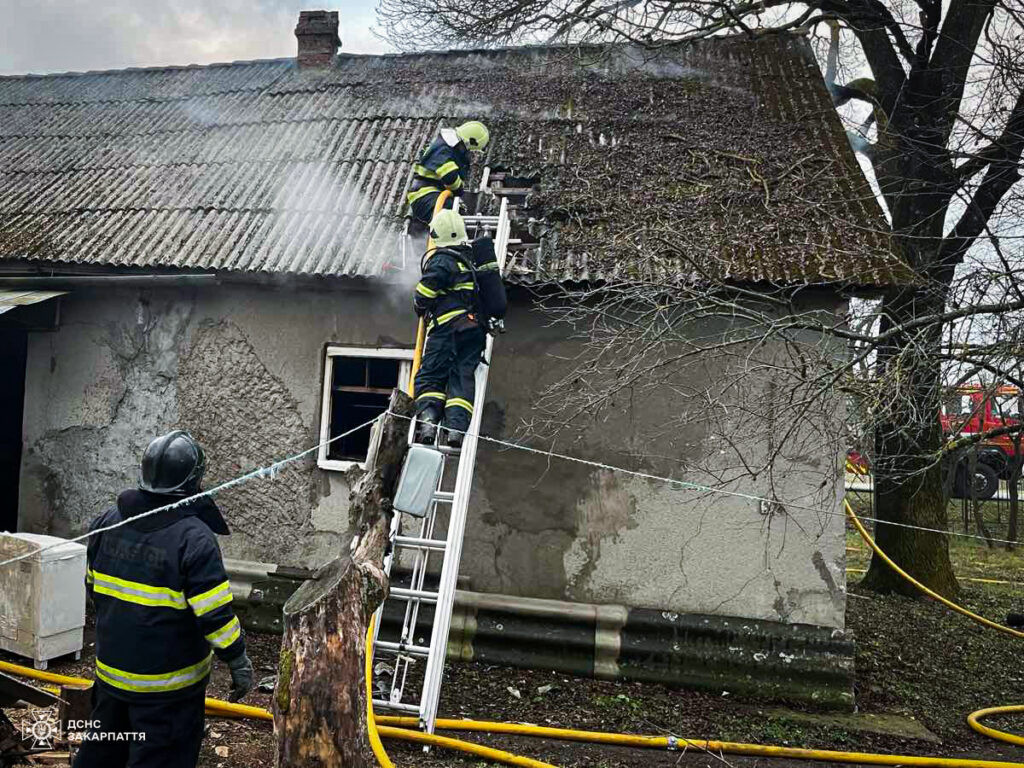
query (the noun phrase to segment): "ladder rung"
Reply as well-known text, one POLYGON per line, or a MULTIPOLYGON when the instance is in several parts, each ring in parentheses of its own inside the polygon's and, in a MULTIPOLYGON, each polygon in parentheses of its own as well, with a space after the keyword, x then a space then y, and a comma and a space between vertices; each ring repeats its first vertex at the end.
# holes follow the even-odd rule
POLYGON ((397 587, 390 590, 390 596, 402 599, 413 600, 420 600, 424 602, 436 602, 438 598, 438 593, 428 591, 397 587))
POLYGON ((461 448, 454 448, 450 446, 444 445, 438 445, 434 448, 443 454, 448 455, 459 455, 461 452, 461 448))
POLYGON ((439 501, 450 502, 454 500, 454 492, 450 491, 436 491, 433 495, 434 500, 439 501))
POLYGON ((394 653, 415 655, 425 657, 429 655, 430 647, 424 646, 414 645, 378 640, 375 647, 378 650, 394 653))
POLYGON ((434 550, 444 550, 447 546, 446 540, 420 538, 404 536, 397 536, 395 539, 395 544, 400 546, 429 549, 434 550))
POLYGON ((373 702, 375 707, 379 707, 418 714, 420 713, 420 706, 397 702, 393 703, 382 699, 374 699, 373 702))

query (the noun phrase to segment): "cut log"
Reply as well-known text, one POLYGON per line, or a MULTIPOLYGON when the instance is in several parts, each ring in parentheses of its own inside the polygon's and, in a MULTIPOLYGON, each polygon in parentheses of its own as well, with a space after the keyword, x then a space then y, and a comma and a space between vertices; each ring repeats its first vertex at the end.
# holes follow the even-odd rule
MULTIPOLYGON (((284 634, 273 704, 278 768, 369 768, 377 765, 367 738, 365 683, 365 640, 370 617, 386 596, 388 585, 382 567, 392 512, 391 503, 407 445, 409 420, 385 416, 374 461, 354 486, 350 495, 350 516, 353 532, 348 550, 321 570, 294 593, 284 606, 284 634)), ((412 414, 412 400, 399 390, 393 392, 388 410, 398 414, 412 414)))

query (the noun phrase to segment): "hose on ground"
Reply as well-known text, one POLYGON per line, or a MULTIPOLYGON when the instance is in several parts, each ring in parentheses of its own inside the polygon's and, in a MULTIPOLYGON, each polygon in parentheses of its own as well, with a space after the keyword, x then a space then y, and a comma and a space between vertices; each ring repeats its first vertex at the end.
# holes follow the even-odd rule
POLYGON ((879 547, 858 517, 849 502, 844 499, 844 503, 847 515, 862 538, 872 551, 900 576, 924 594, 939 602, 948 608, 982 625, 1019 638, 1024 638, 1024 632, 1005 626, 977 614, 953 602, 932 590, 918 581, 899 566, 879 547))
MULTIPOLYGON (((435 723, 438 729, 514 734, 552 739, 669 750, 690 749, 715 753, 887 766, 914 766, 918 768, 1024 768, 1024 763, 990 760, 894 755, 783 747, 709 740, 585 731, 496 722, 440 719, 435 723)), ((452 749, 503 763, 531 768, 556 768, 550 764, 472 743, 420 732, 416 718, 381 716, 375 717, 372 704, 372 640, 373 624, 372 619, 366 641, 366 684, 368 729, 371 746, 382 768, 396 768, 384 750, 380 736, 452 749)), ((847 515, 869 548, 897 573, 923 593, 958 613, 980 624, 1017 637, 1024 637, 1023 633, 985 618, 941 596, 909 575, 881 550, 864 526, 848 501, 844 501, 847 515)), ((983 725, 980 720, 986 716, 1024 712, 1024 705, 1009 705, 987 708, 971 713, 967 719, 971 728, 987 737, 1007 743, 1024 746, 1024 738, 983 725)), ((211 716, 274 720, 267 709, 206 698, 206 713, 211 716)), ((39 681, 66 685, 87 686, 93 684, 91 680, 46 672, 0 660, 0 670, 39 681)))
POLYGON ((981 718, 993 715, 1006 714, 1012 714, 1024 712, 1024 705, 1007 705, 982 709, 969 714, 968 719, 969 726, 979 733, 993 739, 1020 746, 1024 746, 1024 737, 995 729, 980 722, 981 718))
MULTIPOLYGON (((677 738, 672 736, 651 736, 575 730, 506 723, 464 720, 438 719, 435 726, 443 730, 501 733, 571 741, 677 751, 690 750, 712 753, 822 761, 841 763, 892 766, 915 766, 919 768, 1020 768, 1024 763, 973 759, 892 755, 770 746, 710 740, 677 738)), ((392 730, 391 726, 416 727, 417 721, 413 718, 382 716, 377 719, 382 733, 392 730)))
MULTIPOLYGON (((861 537, 872 551, 876 555, 900 576, 924 594, 936 600, 945 606, 979 624, 1015 637, 1024 637, 1024 632, 1005 626, 984 617, 951 601, 922 584, 896 564, 877 544, 857 515, 849 501, 844 499, 846 513, 861 537)), ((967 720, 970 727, 977 732, 995 740, 1024 747, 1024 738, 980 723, 981 718, 993 715, 1024 712, 1024 705, 1006 705, 980 709, 968 715, 967 720)))
MULTIPOLYGON (((439 719, 435 727, 445 730, 503 733, 553 739, 668 750, 698 750, 716 753, 888 766, 904 765, 922 768, 1024 768, 1024 763, 987 760, 911 756, 792 748, 709 740, 585 731, 483 721, 439 719)), ((408 730, 419 726, 416 718, 372 716, 372 698, 368 687, 368 725, 379 737, 399 739, 453 749, 508 764, 541 768, 554 768, 549 764, 464 741, 408 730)), ((210 716, 258 719, 272 721, 273 717, 267 709, 206 698, 206 711, 210 716)), ((986 709, 974 713, 967 719, 973 729, 987 736, 1014 744, 1024 745, 1024 738, 993 729, 978 722, 984 716, 1024 711, 1024 705, 986 709)), ((90 685, 90 680, 40 671, 1 661, 0 670, 47 682, 71 685, 90 685)), ((383 768, 394 766, 380 745, 380 752, 373 750, 383 768)), ((371 671, 372 658, 367 665, 367 672, 371 671)))

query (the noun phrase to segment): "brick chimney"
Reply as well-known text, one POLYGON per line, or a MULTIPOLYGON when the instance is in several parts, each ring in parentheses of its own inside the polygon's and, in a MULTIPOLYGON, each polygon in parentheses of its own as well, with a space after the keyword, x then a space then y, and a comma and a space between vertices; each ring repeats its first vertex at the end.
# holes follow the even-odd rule
POLYGON ((298 63, 300 68, 321 68, 329 66, 341 43, 338 33, 339 25, 338 12, 318 11, 301 11, 295 33, 298 44, 298 63))

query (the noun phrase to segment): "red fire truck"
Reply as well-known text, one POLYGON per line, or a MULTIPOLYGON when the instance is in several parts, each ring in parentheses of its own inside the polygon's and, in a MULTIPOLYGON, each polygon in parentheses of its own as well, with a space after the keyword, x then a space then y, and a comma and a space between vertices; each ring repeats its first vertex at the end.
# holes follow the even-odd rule
MULTIPOLYGON (((958 387, 945 405, 941 420, 944 432, 949 436, 969 436, 993 431, 1005 426, 1020 424, 1019 406, 1021 395, 1019 388, 1008 386, 982 387, 975 384, 958 387)), ((976 466, 973 481, 977 497, 981 499, 991 498, 998 491, 1000 479, 1006 479, 1011 475, 1020 459, 1015 442, 1019 438, 1014 434, 1001 434, 984 439, 978 445, 976 466)), ((953 486, 954 495, 965 496, 969 494, 968 475, 968 462, 962 458, 958 464, 953 486)))
MULTIPOLYGON (((1020 424, 1021 414, 1019 410, 1022 392, 1014 386, 984 387, 977 385, 964 385, 954 390, 944 404, 940 420, 945 434, 951 438, 956 436, 967 437, 981 433, 987 433, 1002 427, 1020 424)), ((1001 479, 1007 479, 1013 472, 1021 458, 1016 448, 1014 434, 1000 434, 983 440, 977 444, 977 458, 973 479, 974 489, 978 499, 989 499, 997 493, 1001 479)), ((954 497, 964 497, 970 494, 968 459, 962 457, 956 464, 952 487, 954 497)), ((870 471, 866 457, 852 450, 847 458, 859 473, 870 471)))

